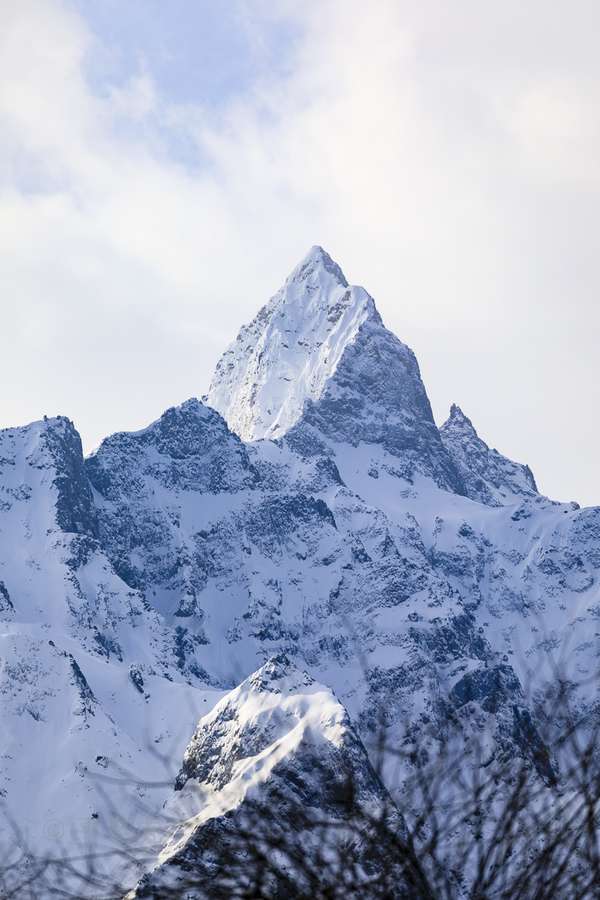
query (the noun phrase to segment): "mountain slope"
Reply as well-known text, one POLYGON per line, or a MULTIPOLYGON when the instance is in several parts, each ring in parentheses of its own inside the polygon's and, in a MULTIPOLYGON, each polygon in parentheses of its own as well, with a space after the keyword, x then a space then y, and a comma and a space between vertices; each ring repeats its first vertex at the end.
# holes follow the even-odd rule
MULTIPOLYGON (((401 502, 388 515, 347 487, 334 466, 319 466, 324 457, 304 459, 284 444, 257 442, 247 451, 215 412, 190 400, 142 432, 108 438, 87 464, 96 491, 98 530, 113 565, 175 629, 180 638, 177 662, 182 673, 190 671, 206 681, 226 686, 236 683, 271 653, 282 650, 333 685, 374 740, 383 713, 388 726, 398 737, 409 728, 416 734, 431 718, 444 725, 437 697, 451 698, 460 671, 475 679, 480 671, 500 666, 514 691, 499 691, 494 716, 482 714, 482 721, 504 733, 503 745, 521 756, 530 753, 530 747, 509 737, 514 708, 526 711, 517 676, 476 628, 471 564, 458 579, 448 554, 429 555, 415 515, 402 508, 403 480, 398 472, 382 472, 376 483, 389 479, 388 494, 401 502), (221 461, 231 455, 232 479, 207 480, 215 453, 221 461), (361 648, 367 672, 356 666, 356 644, 361 648), (174 433, 194 436, 190 441, 170 443, 174 433)), ((447 494, 431 483, 440 504, 447 494)))

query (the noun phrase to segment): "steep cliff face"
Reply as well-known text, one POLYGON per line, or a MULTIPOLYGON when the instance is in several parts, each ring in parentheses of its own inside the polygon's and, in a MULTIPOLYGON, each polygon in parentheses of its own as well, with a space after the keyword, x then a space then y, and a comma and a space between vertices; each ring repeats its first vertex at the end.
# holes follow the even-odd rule
POLYGON ((315 400, 307 399, 302 415, 286 437, 287 442, 295 448, 325 439, 329 450, 336 456, 343 452, 343 445, 366 448, 376 457, 387 456, 388 462, 404 480, 412 483, 416 475, 432 479, 439 487, 460 494, 464 493, 463 483, 455 464, 440 439, 414 353, 378 322, 367 321, 360 327, 353 342, 347 345, 336 370, 328 380, 321 395, 315 400))
POLYGON ((0 499, 0 514, 9 518, 20 529, 30 522, 32 538, 40 534, 42 529, 75 533, 93 536, 95 532, 95 511, 90 487, 84 472, 84 464, 80 438, 72 423, 66 417, 55 417, 18 428, 0 430, 0 499))

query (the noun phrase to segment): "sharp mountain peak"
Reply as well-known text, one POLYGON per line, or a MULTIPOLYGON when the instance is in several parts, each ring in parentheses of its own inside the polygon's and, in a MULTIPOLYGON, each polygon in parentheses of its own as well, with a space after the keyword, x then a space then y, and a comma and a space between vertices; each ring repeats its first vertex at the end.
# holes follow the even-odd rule
POLYGON ((349 287, 348 282, 339 264, 319 245, 313 245, 304 257, 295 267, 287 278, 286 283, 307 280, 321 272, 325 272, 334 280, 344 287, 349 287))
POLYGON ((306 401, 318 399, 328 381, 335 372, 346 348, 354 342, 366 322, 384 328, 373 299, 362 287, 350 286, 340 267, 322 247, 315 244, 292 271, 283 285, 250 323, 242 327, 237 337, 218 362, 207 398, 209 404, 223 415, 232 430, 246 441, 280 437, 300 419, 306 401))

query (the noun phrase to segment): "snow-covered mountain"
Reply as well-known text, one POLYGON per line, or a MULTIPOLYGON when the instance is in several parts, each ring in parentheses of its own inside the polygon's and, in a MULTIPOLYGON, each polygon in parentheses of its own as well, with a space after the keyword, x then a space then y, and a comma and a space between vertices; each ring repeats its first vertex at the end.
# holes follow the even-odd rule
MULTIPOLYGON (((351 719, 350 731, 371 753, 382 726, 391 745, 428 743, 443 737, 451 717, 482 736, 492 759, 524 759, 542 780, 555 776, 558 763, 544 748, 545 736, 560 724, 540 713, 540 699, 557 687, 557 664, 578 712, 594 709, 600 609, 600 509, 557 503, 539 495, 531 470, 489 449, 457 406, 441 429, 436 427, 414 353, 385 328, 372 299, 362 288, 350 287, 338 265, 316 246, 224 355, 216 369, 206 403, 190 399, 139 432, 114 434, 86 461, 74 426, 63 417, 0 432, 0 694, 4 727, 0 740, 0 793, 5 810, 39 854, 55 844, 56 827, 86 834, 110 816, 110 803, 97 781, 111 767, 136 772, 130 790, 119 793, 123 813, 147 822, 174 792, 165 780, 139 812, 139 799, 161 768, 151 747, 168 750, 173 780, 199 716, 228 692, 212 718, 203 717, 190 748, 219 747, 259 710, 269 708, 269 747, 277 745, 282 767, 307 757, 278 732, 285 690, 269 690, 255 698, 264 662, 283 653, 296 672, 293 690, 314 697, 291 710, 290 726, 301 705, 310 718, 317 695, 337 723, 342 707, 326 692, 332 689, 351 719), (224 709, 233 709, 231 725, 218 732, 224 709), (49 749, 40 764, 39 743, 49 749)), ((403 773, 383 771, 391 794, 400 802, 403 773)), ((184 827, 181 835, 206 834, 203 827, 184 827)), ((227 779, 227 792, 243 790, 236 778, 227 779)), ((214 777, 205 769, 195 779, 204 783, 214 777)), ((191 773, 189 749, 183 771, 191 773)))
POLYGON ((413 352, 384 327, 372 298, 360 287, 349 286, 341 270, 320 247, 313 247, 275 296, 242 331, 217 364, 207 401, 224 416, 231 429, 248 442, 264 438, 281 438, 294 427, 312 427, 335 442, 377 444, 396 458, 408 478, 416 471, 430 475, 442 486, 460 492, 462 487, 457 471, 441 440, 413 352))

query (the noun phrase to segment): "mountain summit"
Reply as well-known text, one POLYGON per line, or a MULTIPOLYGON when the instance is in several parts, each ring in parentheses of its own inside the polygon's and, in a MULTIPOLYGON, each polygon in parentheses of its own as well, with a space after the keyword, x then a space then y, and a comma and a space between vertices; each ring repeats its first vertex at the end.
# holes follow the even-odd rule
POLYGON ((341 269, 321 247, 315 245, 290 274, 283 286, 250 323, 241 329, 236 339, 219 360, 208 394, 208 403, 223 415, 232 430, 245 441, 281 437, 300 417, 306 400, 315 400, 321 395, 328 380, 336 370, 346 347, 354 341, 360 328, 367 320, 382 324, 373 300, 363 288, 349 285, 341 269))
POLYGON ((349 285, 341 269, 322 248, 315 245, 292 272, 285 283, 249 325, 243 327, 217 365, 208 396, 208 403, 222 414, 231 429, 246 441, 282 438, 288 434, 291 440, 315 447, 324 437, 331 447, 335 444, 379 446, 396 460, 394 464, 410 481, 416 472, 432 478, 441 488, 463 493, 462 483, 455 466, 439 435, 414 353, 384 326, 373 299, 362 287, 349 285))

